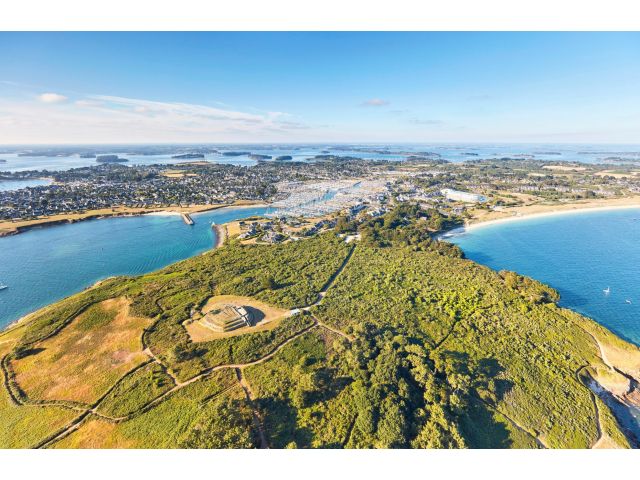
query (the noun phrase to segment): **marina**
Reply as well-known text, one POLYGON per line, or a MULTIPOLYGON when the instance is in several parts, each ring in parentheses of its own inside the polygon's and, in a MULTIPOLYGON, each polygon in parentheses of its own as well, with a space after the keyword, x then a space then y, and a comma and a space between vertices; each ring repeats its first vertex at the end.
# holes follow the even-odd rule
POLYGON ((279 190, 289 195, 286 199, 274 202, 272 206, 277 209, 271 216, 311 217, 309 218, 319 217, 342 210, 356 208, 366 202, 371 205, 383 198, 386 189, 384 180, 358 180, 354 181, 323 182, 311 184, 306 184, 299 182, 294 182, 279 185, 279 190))

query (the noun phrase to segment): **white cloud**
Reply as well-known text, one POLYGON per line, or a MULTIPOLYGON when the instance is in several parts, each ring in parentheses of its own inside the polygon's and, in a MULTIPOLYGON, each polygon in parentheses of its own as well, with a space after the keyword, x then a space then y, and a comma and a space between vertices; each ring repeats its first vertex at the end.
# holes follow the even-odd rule
POLYGON ((361 105, 368 106, 377 107, 389 105, 390 103, 391 102, 378 98, 374 98, 368 100, 362 103, 364 104, 361 105))
POLYGON ((206 105, 177 102, 168 102, 104 95, 87 95, 76 99, 72 102, 62 95, 48 93, 34 96, 38 101, 23 100, 16 98, 0 98, 0 143, 91 143, 206 142, 243 141, 288 141, 299 139, 299 132, 308 131, 309 126, 292 115, 280 111, 260 112, 249 112, 206 105), (47 104, 60 103, 58 108, 53 109, 47 104))
POLYGON ((41 102, 53 104, 58 103, 62 103, 67 101, 69 97, 55 93, 42 93, 37 97, 41 102))

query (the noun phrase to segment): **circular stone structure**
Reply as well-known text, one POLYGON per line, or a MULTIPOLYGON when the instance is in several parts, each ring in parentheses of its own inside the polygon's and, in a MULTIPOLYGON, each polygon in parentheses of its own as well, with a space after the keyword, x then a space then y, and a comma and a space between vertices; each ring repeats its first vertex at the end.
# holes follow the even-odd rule
POLYGON ((230 304, 226 304, 207 312, 201 320, 201 324, 214 331, 222 333, 228 332, 252 325, 252 315, 245 307, 230 304))

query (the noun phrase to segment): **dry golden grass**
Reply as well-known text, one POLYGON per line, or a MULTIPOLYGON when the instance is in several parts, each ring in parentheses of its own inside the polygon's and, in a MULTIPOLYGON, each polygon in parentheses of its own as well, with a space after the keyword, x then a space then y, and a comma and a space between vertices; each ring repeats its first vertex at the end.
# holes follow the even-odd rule
POLYGON ((209 299, 202 309, 202 313, 205 314, 224 305, 229 304, 240 306, 249 307, 253 309, 254 317, 258 316, 258 321, 254 326, 241 328, 230 332, 223 333, 214 331, 202 324, 200 319, 186 324, 185 327, 191 338, 195 342, 202 342, 245 334, 274 329, 286 315, 289 311, 283 309, 277 308, 249 297, 236 296, 230 295, 219 295, 209 299))
POLYGON ((129 303, 123 298, 104 301, 91 307, 75 319, 57 335, 34 346, 36 353, 12 362, 18 384, 33 399, 64 400, 92 403, 125 373, 146 359, 146 355, 142 352, 141 335, 144 328, 150 324, 150 319, 129 316, 129 303))
POLYGON ((127 421, 116 424, 91 416, 76 430, 53 445, 54 448, 179 448, 181 439, 196 425, 199 418, 217 414, 215 408, 211 410, 212 395, 244 401, 244 393, 237 380, 235 373, 231 368, 218 372, 214 372, 211 376, 189 385, 171 395, 164 401, 127 421))
MULTIPOLYGON (((603 354, 608 362, 614 365, 619 369, 627 374, 632 376, 637 379, 640 379, 640 351, 637 347, 626 345, 621 345, 609 338, 602 338, 601 335, 599 339, 602 347, 603 354)), ((618 338, 611 336, 616 340, 618 338)))
POLYGON ((0 358, 11 349, 24 333, 26 325, 25 323, 17 323, 13 326, 4 331, 0 332, 0 358))
POLYGON ((170 178, 181 178, 186 176, 191 177, 197 176, 197 174, 193 173, 186 172, 181 170, 167 170, 162 173, 163 176, 170 178))
MULTIPOLYGON (((44 408, 33 406, 16 406, 11 400, 5 386, 0 384, 0 417, 2 421, 2 428, 0 428, 0 448, 26 448, 31 447, 64 426, 79 414, 77 412, 59 407, 50 407, 44 408)), ((0 337, 0 359, 11 350, 22 332, 15 329, 10 332, 4 332, 0 337)))
POLYGON ((574 171, 578 172, 586 170, 586 167, 570 166, 551 165, 547 165, 542 167, 542 168, 551 170, 564 171, 574 171))
POLYGON ((226 224, 225 225, 227 229, 227 233, 229 238, 233 238, 243 233, 243 231, 240 227, 240 222, 238 221, 233 221, 235 222, 230 222, 226 224))
POLYGON ((602 172, 598 172, 594 175, 605 177, 603 176, 608 176, 616 178, 632 177, 636 176, 640 174, 640 171, 631 171, 627 173, 623 173, 612 171, 600 171, 602 172))
POLYGON ((79 430, 61 440, 55 444, 55 448, 60 449, 74 449, 85 448, 89 449, 106 448, 114 449, 117 448, 136 448, 137 445, 134 439, 128 439, 121 435, 117 424, 111 423, 94 417, 86 421, 82 425, 79 430))

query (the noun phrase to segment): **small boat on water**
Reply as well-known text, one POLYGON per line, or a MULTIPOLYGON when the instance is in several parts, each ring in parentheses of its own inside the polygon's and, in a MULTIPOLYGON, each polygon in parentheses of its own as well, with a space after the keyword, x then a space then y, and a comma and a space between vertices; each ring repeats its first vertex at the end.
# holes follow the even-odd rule
POLYGON ((605 295, 609 295, 610 291, 610 287, 605 288, 607 289, 603 289, 603 291, 605 295))
POLYGON ((1 284, 0 282, 0 290, 3 290, 8 288, 8 286, 4 284, 1 284))
POLYGON ((632 304, 632 301, 630 299, 626 299, 625 302, 625 303, 630 304, 632 304))

